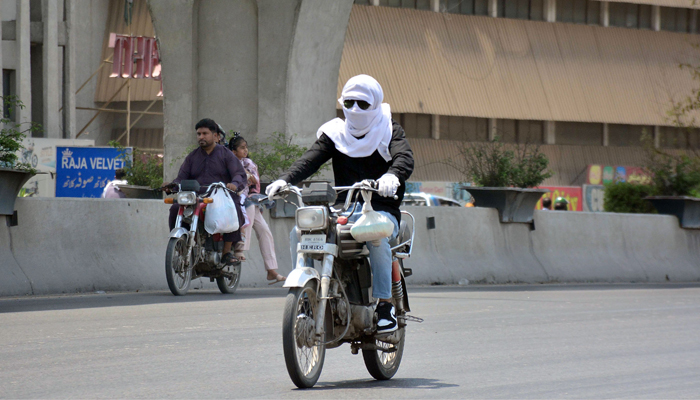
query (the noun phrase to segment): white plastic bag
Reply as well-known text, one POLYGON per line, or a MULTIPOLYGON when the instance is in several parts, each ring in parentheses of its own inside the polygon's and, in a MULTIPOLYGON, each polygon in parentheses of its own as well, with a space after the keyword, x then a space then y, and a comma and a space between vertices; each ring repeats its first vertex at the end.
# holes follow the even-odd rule
POLYGON ((350 231, 352 237, 359 242, 373 242, 374 245, 379 245, 379 240, 391 236, 394 230, 394 223, 387 217, 373 210, 371 204, 371 192, 366 195, 363 191, 364 203, 362 211, 362 215, 353 225, 350 231))
POLYGON ((233 232, 239 229, 239 225, 238 216, 233 199, 223 183, 217 183, 212 189, 210 196, 214 201, 207 205, 204 224, 205 229, 209 234, 224 233, 228 233, 233 232))

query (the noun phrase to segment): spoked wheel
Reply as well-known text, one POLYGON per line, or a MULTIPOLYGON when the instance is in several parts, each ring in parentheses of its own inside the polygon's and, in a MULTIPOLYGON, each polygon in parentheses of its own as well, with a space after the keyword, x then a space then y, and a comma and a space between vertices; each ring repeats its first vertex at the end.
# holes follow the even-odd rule
POLYGON ((241 272, 241 264, 239 263, 235 265, 228 265, 224 267, 222 271, 231 275, 231 277, 221 276, 216 278, 217 285, 223 294, 234 294, 240 282, 241 272))
POLYGON ((177 296, 185 295, 188 291, 191 279, 192 270, 188 264, 187 259, 187 248, 186 241, 184 237, 170 239, 167 247, 165 268, 166 272, 166 278, 170 291, 177 296))
POLYGON ((392 344, 375 339, 374 342, 378 348, 387 349, 395 348, 396 350, 392 352, 387 352, 380 350, 362 350, 363 358, 367 369, 371 376, 378 380, 390 380, 396 373, 400 365, 404 348, 405 336, 405 327, 398 329, 394 335, 398 336, 399 340, 398 344, 392 344))
POLYGON ((290 377, 296 386, 300 388, 312 388, 318 380, 323 366, 325 355, 325 345, 315 340, 315 329, 317 316, 319 315, 316 282, 312 280, 302 288, 291 288, 286 298, 283 319, 283 347, 286 365, 290 377))

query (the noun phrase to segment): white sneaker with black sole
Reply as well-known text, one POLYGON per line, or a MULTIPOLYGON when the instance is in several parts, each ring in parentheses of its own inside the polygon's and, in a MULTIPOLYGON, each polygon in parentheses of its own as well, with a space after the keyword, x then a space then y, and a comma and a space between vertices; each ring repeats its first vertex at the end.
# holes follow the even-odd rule
POLYGON ((397 321, 395 313, 395 308, 392 303, 386 302, 380 302, 376 308, 376 312, 378 317, 377 328, 377 334, 381 334, 390 333, 396 331, 398 327, 397 321))

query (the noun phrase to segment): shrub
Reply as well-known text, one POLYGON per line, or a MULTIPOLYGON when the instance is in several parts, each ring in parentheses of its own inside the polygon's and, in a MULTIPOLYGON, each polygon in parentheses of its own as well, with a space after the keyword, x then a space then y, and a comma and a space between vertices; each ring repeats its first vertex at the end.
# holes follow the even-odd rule
POLYGON ((648 196, 656 194, 655 188, 650 185, 645 185, 623 182, 611 183, 605 185, 604 202, 604 209, 606 212, 627 213, 654 213, 656 212, 651 203, 643 199, 648 196))
MULTIPOLYGON (((0 131, 0 167, 8 168, 26 171, 34 174, 36 171, 30 164, 17 162, 18 157, 16 153, 23 148, 22 142, 29 132, 42 132, 41 125, 33 122, 23 123, 16 123, 8 118, 1 118, 0 123, 3 127, 0 131)), ((1 96, 3 105, 12 113, 17 108, 24 108, 23 103, 14 95, 12 96, 1 96)))
POLYGON ((162 186, 163 182, 163 156, 142 152, 135 147, 130 157, 125 147, 115 141, 110 141, 110 145, 120 150, 120 157, 124 162, 124 170, 128 184, 138 186, 147 186, 154 189, 162 186))
POLYGON ((538 146, 526 144, 522 145, 515 145, 514 150, 508 148, 497 138, 493 141, 481 143, 462 143, 455 158, 449 158, 445 163, 453 167, 461 173, 464 181, 473 182, 478 186, 495 187, 515 187, 526 188, 539 186, 546 179, 553 175, 546 171, 548 164, 548 160, 544 154, 540 153, 538 146))
POLYGON ((650 158, 647 167, 652 173, 652 183, 658 195, 671 196, 697 196, 698 191, 700 191, 700 161, 697 157, 693 158, 686 155, 674 156, 666 153, 658 149, 653 149, 650 154, 650 158))
MULTIPOLYGON (((257 143, 250 146, 250 152, 249 157, 258 167, 258 172, 261 180, 267 180, 271 181, 275 180, 290 168, 292 164, 302 156, 308 150, 304 147, 293 143, 296 135, 287 136, 285 133, 275 132, 269 142, 263 143, 257 143)), ((317 172, 312 175, 312 177, 317 175, 328 168, 330 164, 326 162, 317 172)))

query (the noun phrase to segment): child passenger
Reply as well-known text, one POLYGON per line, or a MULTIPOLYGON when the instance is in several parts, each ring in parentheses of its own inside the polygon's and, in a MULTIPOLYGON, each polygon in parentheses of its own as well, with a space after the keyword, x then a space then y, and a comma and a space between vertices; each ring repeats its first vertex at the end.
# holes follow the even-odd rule
POLYGON ((235 255, 240 259, 245 260, 242 252, 250 250, 251 236, 251 230, 255 230, 267 274, 267 278, 271 284, 285 281, 286 277, 277 273, 278 268, 274 246, 274 240, 270 230, 263 216, 261 207, 256 205, 248 199, 251 194, 260 194, 260 180, 257 166, 252 160, 248 158, 248 149, 246 140, 239 133, 234 133, 234 137, 229 141, 229 148, 241 162, 248 176, 248 187, 241 192, 241 197, 245 196, 247 200, 244 205, 245 210, 249 223, 242 228, 242 234, 244 241, 236 244, 236 251, 235 255))

